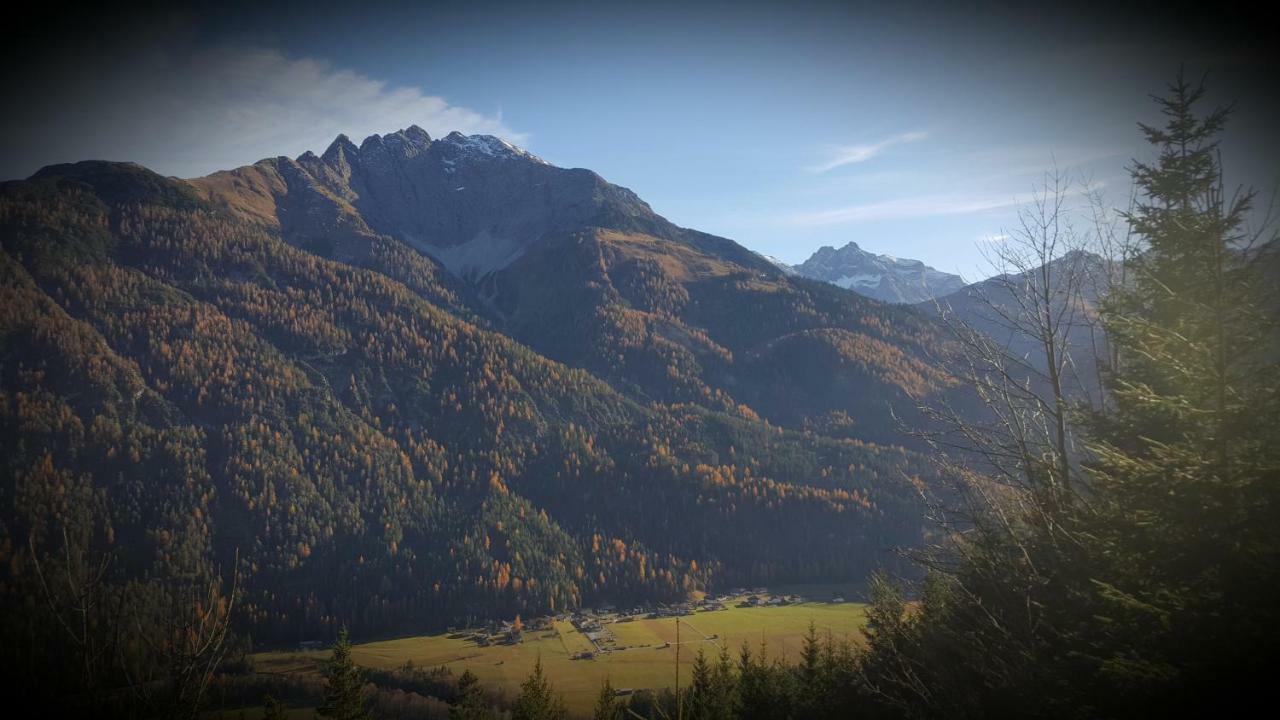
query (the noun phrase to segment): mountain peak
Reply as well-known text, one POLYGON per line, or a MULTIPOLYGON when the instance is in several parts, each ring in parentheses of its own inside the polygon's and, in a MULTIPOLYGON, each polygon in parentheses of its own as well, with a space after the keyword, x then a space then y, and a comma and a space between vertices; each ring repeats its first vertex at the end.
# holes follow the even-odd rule
POLYGON ((327 162, 338 159, 340 157, 357 153, 358 149, 352 142, 347 135, 340 133, 332 142, 322 155, 322 159, 327 162))
POLYGON ((416 124, 414 124, 399 132, 411 141, 421 145, 427 145, 431 143, 431 137, 426 131, 416 124))
POLYGON ((802 264, 794 267, 795 272, 801 276, 828 282, 879 300, 901 303, 915 303, 952 292, 963 286, 963 282, 959 276, 938 271, 917 260, 876 254, 863 249, 855 242, 851 241, 838 249, 824 245, 802 264))
POLYGON ((831 245, 822 245, 811 257, 811 259, 816 257, 827 258, 842 258, 850 256, 856 256, 864 254, 871 255, 860 248, 856 242, 851 241, 838 248, 831 245))
MULTIPOLYGON (((353 162, 353 158, 384 154, 414 156, 432 149, 444 150, 450 164, 458 158, 488 160, 526 160, 545 165, 549 163, 521 148, 496 136, 484 134, 466 135, 458 131, 451 132, 443 138, 434 141, 426 131, 416 124, 386 135, 372 134, 365 138, 359 146, 355 145, 346 134, 340 132, 320 157, 327 164, 334 165, 353 162)), ((314 154, 309 151, 301 157, 315 158, 314 154)))

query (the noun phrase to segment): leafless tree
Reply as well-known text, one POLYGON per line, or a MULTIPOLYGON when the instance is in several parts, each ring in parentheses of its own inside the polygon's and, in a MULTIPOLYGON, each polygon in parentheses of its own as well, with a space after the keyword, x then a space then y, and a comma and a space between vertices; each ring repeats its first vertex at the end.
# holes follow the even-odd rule
MULTIPOLYGON (((209 684, 226 654, 232 617, 239 590, 239 570, 233 570, 228 589, 224 590, 226 582, 219 572, 198 572, 151 581, 139 595, 147 599, 135 604, 133 618, 137 632, 156 661, 162 676, 149 682, 133 683, 147 704, 163 706, 171 717, 195 718, 200 710, 209 684)), ((239 567, 238 554, 232 568, 239 567)))
POLYGON ((39 586, 53 622, 75 651, 80 688, 87 693, 95 692, 104 680, 118 648, 127 595, 114 590, 107 580, 113 557, 110 552, 95 553, 89 546, 89 537, 80 537, 81 533, 71 533, 64 524, 61 530, 61 548, 46 556, 37 541, 37 534, 33 532, 28 535, 28 551, 39 586))
MULTIPOLYGON (((997 642, 990 653, 977 652, 989 660, 988 677, 1017 676, 1019 659, 1032 657, 1028 628, 1044 622, 1035 609, 1038 595, 1053 581, 1047 568, 1036 567, 1044 549, 1033 550, 1032 544, 1052 543, 1068 554, 1081 545, 1078 526, 1069 519, 1089 510, 1088 475, 1080 468, 1085 450, 1076 443, 1080 407, 1098 402, 1101 390, 1097 368, 1105 361, 1106 343, 1096 322, 1096 304, 1112 270, 1097 237, 1105 231, 1108 240, 1121 239, 1122 222, 1105 228, 1088 204, 1101 198, 1090 184, 1057 170, 1050 172, 1019 211, 1017 224, 983 249, 991 277, 934 309, 950 337, 942 358, 956 379, 957 392, 950 401, 921 407, 929 422, 922 434, 945 485, 924 499, 939 536, 938 541, 914 555, 965 609, 981 629, 970 642, 997 642), (1025 612, 999 615, 978 594, 999 587, 1001 608, 1025 608, 1025 612), (1023 569, 1015 575, 1001 575, 1010 559, 1023 569), (999 574, 1002 582, 979 576, 986 572, 999 574)), ((948 688, 932 684, 912 666, 913 654, 889 652, 873 683, 896 685, 892 697, 915 696, 924 707, 946 708, 948 688)), ((910 634, 888 632, 884 642, 909 640, 910 634)))
POLYGON ((1081 401, 1092 402, 1091 393, 1096 387, 1097 352, 1106 344, 1096 336, 1095 309, 1099 279, 1109 264, 1097 251, 1096 233, 1079 230, 1073 222, 1072 200, 1088 193, 1085 183, 1072 183, 1063 172, 1053 171, 1019 212, 1018 225, 983 251, 994 277, 971 288, 962 300, 964 308, 939 304, 936 309, 954 342, 948 358, 959 385, 968 393, 969 405, 945 404, 923 408, 934 424, 925 435, 949 476, 959 479, 963 497, 976 492, 977 508, 997 510, 1009 502, 1025 505, 1052 523, 1045 511, 1080 498, 1085 480, 1079 471, 1073 419, 1081 401))
POLYGON ((187 573, 160 562, 149 570, 150 579, 128 579, 128 569, 119 567, 105 495, 85 477, 58 470, 48 458, 18 483, 18 503, 24 509, 27 539, 23 553, 15 559, 22 593, 43 608, 38 621, 29 629, 30 641, 49 657, 68 664, 55 687, 65 708, 102 710, 105 706, 133 702, 150 713, 166 717, 195 717, 213 674, 225 656, 239 584, 238 571, 227 580, 201 560, 187 573))

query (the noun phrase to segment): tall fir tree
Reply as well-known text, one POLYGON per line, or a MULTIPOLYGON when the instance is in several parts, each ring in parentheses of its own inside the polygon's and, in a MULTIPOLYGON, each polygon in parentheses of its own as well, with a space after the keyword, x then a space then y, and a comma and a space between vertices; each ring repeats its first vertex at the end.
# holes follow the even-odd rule
POLYGON ((919 601, 908 614, 901 592, 883 578, 873 580, 866 653, 858 664, 860 692, 896 716, 1000 717, 1004 716, 1141 717, 1219 714, 1225 701, 1266 692, 1270 663, 1279 648, 1280 610, 1273 599, 1280 593, 1280 374, 1275 343, 1276 305, 1265 297, 1264 263, 1273 262, 1278 243, 1243 234, 1253 194, 1227 192, 1217 142, 1230 114, 1225 110, 1198 113, 1205 89, 1179 78, 1158 102, 1166 122, 1141 129, 1156 151, 1156 159, 1131 167, 1138 199, 1127 219, 1137 250, 1118 263, 1123 275, 1101 302, 1100 313, 1112 360, 1105 373, 1106 405, 1084 414, 1080 483, 1073 482, 1066 503, 1004 502, 1013 493, 992 493, 990 513, 959 529, 953 554, 931 559, 932 572, 919 601))
POLYGON ((533 671, 521 686, 521 692, 514 704, 512 711, 512 720, 561 720, 567 717, 567 710, 562 698, 556 693, 544 673, 540 656, 536 661, 533 671))
POLYGON ((592 716, 592 720, 622 720, 625 714, 625 708, 623 704, 618 698, 615 689, 612 685, 610 680, 606 677, 596 701, 592 716))
POLYGON ((816 718, 822 715, 824 697, 827 689, 824 685, 821 658, 821 644, 818 637, 815 625, 811 619, 807 632, 803 638, 798 671, 799 689, 797 714, 803 718, 816 718))
POLYGON ((715 720, 731 720, 736 717, 739 710, 738 687, 737 678, 727 648, 722 646, 714 667, 711 681, 710 700, 711 711, 709 717, 715 720))
POLYGON ((712 695, 713 669, 704 652, 700 650, 695 659, 691 672, 691 685, 685 693, 684 708, 683 716, 689 720, 707 720, 711 717, 714 699, 712 695))
POLYGON ((768 659, 767 645, 762 641, 758 653, 753 653, 745 643, 741 650, 739 660, 738 685, 741 705, 741 717, 745 720, 765 720, 773 718, 790 716, 794 705, 793 674, 768 659))
POLYGON ((323 665, 322 674, 325 680, 323 703, 317 710, 317 715, 335 720, 366 720, 369 716, 365 709, 363 699, 363 679, 360 671, 351 658, 351 646, 345 626, 340 632, 337 641, 332 649, 332 657, 323 665))
POLYGON ((1277 309, 1265 299, 1259 259, 1275 247, 1259 247, 1243 230, 1253 198, 1252 192, 1230 192, 1224 183, 1217 140, 1230 114, 1225 108, 1198 114, 1206 90, 1180 76, 1165 97, 1157 99, 1166 120, 1162 126, 1141 126, 1158 155, 1152 163, 1135 163, 1132 173, 1140 198, 1128 219, 1142 251, 1130 265, 1128 281, 1110 294, 1101 310, 1117 360, 1107 379, 1113 404, 1094 419, 1092 476, 1097 514, 1089 525, 1089 536, 1098 539, 1094 554, 1109 563, 1098 582, 1100 605, 1087 652, 1098 659, 1101 676, 1130 701, 1121 711, 1165 706, 1180 710, 1230 689, 1260 688, 1258 673, 1278 651, 1276 595, 1280 590, 1280 371, 1270 345, 1277 309))
POLYGON ((488 720, 493 717, 489 704, 482 689, 478 678, 469 670, 465 670, 458 680, 456 692, 449 702, 449 717, 453 720, 488 720))

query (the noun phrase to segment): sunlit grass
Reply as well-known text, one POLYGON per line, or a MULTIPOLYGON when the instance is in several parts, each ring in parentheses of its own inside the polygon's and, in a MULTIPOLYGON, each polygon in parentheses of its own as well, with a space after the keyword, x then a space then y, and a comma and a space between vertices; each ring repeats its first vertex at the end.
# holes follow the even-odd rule
MULTIPOLYGON (((592 660, 573 660, 575 654, 594 649, 589 640, 568 622, 556 622, 553 629, 525 632, 521 644, 480 647, 471 641, 442 634, 357 644, 353 649, 353 660, 365 667, 395 670, 411 660, 417 667, 448 667, 457 675, 469 668, 486 685, 514 696, 540 657, 547 675, 575 714, 588 713, 606 677, 616 688, 657 689, 674 685, 676 661, 676 618, 638 619, 605 625, 615 638, 616 651, 596 654, 592 660)), ((866 617, 864 604, 805 603, 791 606, 747 608, 731 607, 722 611, 700 612, 679 618, 681 684, 688 682, 691 665, 699 649, 714 657, 725 646, 734 658, 744 642, 757 651, 762 640, 770 657, 796 661, 811 621, 820 636, 858 642, 866 617)), ((289 673, 315 673, 316 662, 329 656, 327 651, 261 653, 254 658, 258 671, 289 673)))

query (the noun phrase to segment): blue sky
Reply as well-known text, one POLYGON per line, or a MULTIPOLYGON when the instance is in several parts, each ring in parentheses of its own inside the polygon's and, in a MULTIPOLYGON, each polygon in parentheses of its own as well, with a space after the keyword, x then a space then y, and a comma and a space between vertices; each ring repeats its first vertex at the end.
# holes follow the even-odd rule
POLYGON ((1194 73, 1210 68, 1215 101, 1236 100, 1238 113, 1224 152, 1236 179, 1269 188, 1276 184, 1276 104, 1255 78, 1274 74, 1274 60, 1208 33, 1191 34, 1175 22, 1153 27, 1132 13, 1102 14, 910 3, 890 12, 856 4, 698 5, 579 3, 471 3, 318 7, 296 4, 163 14, 86 40, 23 86, 29 95, 4 117, 0 178, 23 177, 44 164, 95 157, 138 161, 163 173, 190 176, 248 163, 265 156, 321 149, 339 131, 358 139, 416 122, 437 135, 452 129, 503 135, 558 165, 588 167, 637 193, 673 222, 733 238, 755 250, 798 263, 819 247, 855 241, 870 250, 914 258, 973 279, 983 274, 980 245, 999 239, 1044 171, 1056 165, 1092 180, 1118 205, 1128 200, 1125 166, 1131 157, 1148 157, 1135 122, 1159 120, 1146 94, 1160 91, 1181 63, 1194 73))

